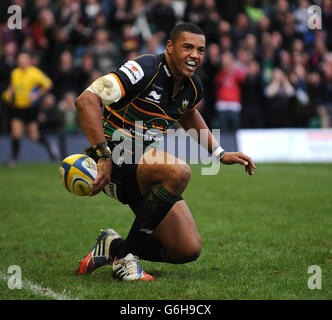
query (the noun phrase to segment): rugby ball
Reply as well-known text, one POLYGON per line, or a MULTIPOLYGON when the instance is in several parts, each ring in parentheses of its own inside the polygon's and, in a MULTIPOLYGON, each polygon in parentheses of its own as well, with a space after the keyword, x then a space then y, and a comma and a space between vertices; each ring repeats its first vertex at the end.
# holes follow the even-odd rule
POLYGON ((62 162, 59 168, 59 172, 62 183, 70 193, 80 196, 87 196, 91 189, 91 185, 97 176, 97 165, 95 161, 91 158, 83 154, 74 154, 65 158, 62 162))

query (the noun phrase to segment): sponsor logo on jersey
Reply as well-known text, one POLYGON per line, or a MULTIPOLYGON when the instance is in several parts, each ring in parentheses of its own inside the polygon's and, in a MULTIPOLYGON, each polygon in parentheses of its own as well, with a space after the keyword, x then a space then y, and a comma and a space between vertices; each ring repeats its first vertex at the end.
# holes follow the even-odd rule
POLYGON ((145 99, 156 103, 160 103, 161 95, 162 94, 158 94, 155 90, 152 90, 146 97, 145 99))
POLYGON ((145 122, 145 126, 147 127, 147 132, 152 135, 159 135, 167 130, 169 123, 166 119, 157 117, 159 118, 154 118, 149 120, 145 122))
POLYGON ((132 84, 136 84, 138 82, 143 78, 144 74, 144 72, 140 65, 135 61, 131 60, 129 60, 123 65, 118 69, 124 72, 129 79, 132 84))

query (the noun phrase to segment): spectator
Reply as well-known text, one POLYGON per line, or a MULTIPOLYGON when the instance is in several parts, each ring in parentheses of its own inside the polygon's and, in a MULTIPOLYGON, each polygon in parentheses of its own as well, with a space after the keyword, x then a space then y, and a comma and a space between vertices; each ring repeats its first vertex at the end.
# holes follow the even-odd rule
POLYGON ((322 3, 322 22, 324 30, 326 30, 327 36, 326 43, 327 41, 327 47, 330 52, 332 49, 332 0, 323 0, 322 3))
POLYGON ((236 44, 236 48, 242 39, 243 40, 250 31, 250 22, 248 16, 244 13, 239 13, 236 18, 236 21, 234 25, 231 29, 231 35, 232 41, 236 44))
POLYGON ((120 48, 123 55, 125 55, 129 52, 131 51, 135 51, 139 50, 140 46, 140 39, 138 35, 136 33, 133 26, 129 24, 125 24, 127 25, 123 25, 121 39, 122 39, 120 48))
POLYGON ((108 30, 104 29, 97 29, 94 34, 94 40, 88 48, 87 53, 91 54, 94 58, 96 64, 96 68, 104 74, 106 74, 113 70, 114 67, 121 62, 121 55, 119 50, 110 40, 110 34, 108 30))
POLYGON ((142 49, 141 53, 144 54, 146 53, 151 54, 160 54, 164 52, 165 47, 161 39, 163 38, 160 33, 156 33, 152 35, 150 39, 145 45, 142 49))
POLYGON ((240 47, 246 51, 249 55, 255 59, 258 59, 258 51, 257 40, 254 34, 252 33, 248 33, 240 44, 240 47))
POLYGON ((242 97, 241 101, 242 107, 242 128, 261 128, 263 125, 263 112, 262 108, 263 104, 263 87, 259 64, 256 60, 251 60, 248 64, 248 66, 246 78, 242 85, 242 97))
POLYGON ((61 0, 57 1, 56 7, 54 11, 55 18, 57 25, 66 26, 77 22, 80 15, 80 10, 79 1, 65 0, 61 0))
MULTIPOLYGON (((10 79, 10 75, 12 71, 15 67, 15 63, 17 50, 17 46, 15 42, 11 41, 4 44, 3 54, 0 58, 0 93, 4 92, 8 88, 10 79)), ((4 132, 8 131, 9 127, 9 106, 5 101, 1 99, 0 102, 0 132, 4 132)))
POLYGON ((175 25, 176 21, 175 13, 170 0, 155 0, 155 2, 150 8, 148 12, 148 17, 150 24, 154 25, 153 31, 155 32, 159 31, 164 33, 165 37, 168 35, 175 25))
POLYGON ((41 100, 40 105, 40 109, 38 115, 38 123, 40 128, 40 132, 45 135, 50 132, 54 133, 58 133, 59 121, 59 115, 58 111, 56 107, 56 99, 54 95, 50 93, 47 93, 41 100))
POLYGON ((219 41, 218 43, 220 47, 221 51, 221 52, 225 52, 232 51, 233 47, 233 43, 231 38, 229 34, 223 34, 219 37, 219 41))
POLYGON ((83 92, 89 85, 89 80, 91 76, 95 70, 95 61, 92 55, 90 54, 85 54, 81 60, 81 64, 79 70, 79 85, 80 89, 79 92, 83 92))
POLYGON ((213 43, 208 45, 207 50, 206 57, 200 71, 200 77, 203 83, 204 87, 204 104, 201 110, 200 110, 207 124, 210 129, 212 128, 212 120, 214 116, 215 112, 215 106, 216 100, 215 91, 216 93, 214 79, 220 68, 220 64, 221 64, 220 60, 221 55, 220 48, 217 44, 213 43))
POLYGON ((297 7, 294 12, 294 24, 295 24, 294 28, 297 34, 304 35, 307 33, 308 29, 307 25, 308 21, 308 7, 312 4, 307 0, 300 0, 297 7))
POLYGON ((204 28, 205 18, 204 12, 205 12, 204 4, 204 0, 189 0, 185 9, 183 20, 186 21, 191 22, 196 24, 202 28, 204 28))
POLYGON ((145 42, 149 41, 152 35, 152 34, 148 21, 147 14, 148 8, 145 4, 143 0, 133 0, 131 5, 130 12, 133 16, 134 17, 134 21, 133 23, 137 33, 145 42))
POLYGON ((204 26, 203 30, 205 31, 206 35, 207 43, 217 43, 218 41, 219 36, 218 27, 221 20, 216 5, 215 0, 206 0, 204 1, 205 13, 204 26))
POLYGON ((318 70, 321 62, 323 61, 323 58, 327 52, 327 48, 325 44, 323 39, 319 38, 315 40, 313 48, 309 58, 309 65, 312 71, 313 70, 318 70))
POLYGON ((58 70, 53 73, 54 87, 53 91, 58 101, 61 99, 66 92, 71 91, 78 93, 79 73, 78 69, 74 66, 73 59, 72 55, 70 51, 64 51, 60 56, 60 62, 59 60, 58 70))
POLYGON ((256 32, 258 42, 262 41, 261 40, 261 35, 266 32, 270 32, 271 30, 271 22, 268 16, 264 15, 259 19, 255 32, 256 32))
POLYGON ((58 68, 60 61, 60 57, 63 52, 67 50, 67 51, 72 49, 69 45, 70 39, 70 35, 68 31, 63 27, 53 31, 52 47, 48 49, 50 50, 45 51, 44 59, 47 70, 48 70, 53 77, 53 72, 58 72, 58 68))
POLYGON ((12 41, 11 41, 4 44, 3 53, 1 57, 0 55, 0 92, 2 92, 7 88, 9 84, 10 76, 11 71, 15 68, 16 59, 17 47, 16 43, 12 41))
POLYGON ((32 23, 31 28, 32 33, 34 40, 34 44, 37 50, 47 50, 50 45, 49 41, 48 39, 52 36, 50 35, 53 31, 53 29, 55 21, 54 15, 52 11, 48 8, 46 7, 39 11, 38 18, 37 20, 32 23))
POLYGON ((273 71, 276 65, 277 65, 276 61, 276 57, 275 50, 272 44, 267 44, 267 45, 263 47, 263 55, 260 60, 261 60, 262 76, 263 81, 263 85, 264 87, 268 84, 269 84, 272 79, 273 75, 273 71))
POLYGON ((281 29, 282 39, 283 39, 282 44, 283 44, 282 48, 287 50, 291 50, 292 45, 293 41, 297 38, 298 35, 295 30, 294 25, 294 17, 292 13, 290 12, 289 11, 286 15, 284 24, 281 29))
POLYGON ((287 74, 279 68, 275 68, 273 74, 271 82, 267 85, 264 91, 266 98, 266 119, 268 128, 289 127, 290 125, 290 112, 289 108, 290 100, 295 94, 295 90, 292 86, 288 79, 287 74))
POLYGON ((307 74, 306 70, 302 64, 296 64, 293 68, 292 72, 290 74, 290 81, 295 90, 295 95, 291 101, 290 107, 291 117, 291 125, 295 127, 300 127, 304 128, 308 126, 311 113, 310 103, 307 82, 307 74))
POLYGON ((330 53, 325 56, 323 61, 322 68, 323 72, 320 92, 320 104, 318 107, 318 111, 321 121, 321 128, 330 128, 332 124, 332 53, 330 53))
POLYGON ((309 72, 307 78, 307 82, 309 99, 310 103, 311 115, 309 125, 309 127, 316 127, 318 128, 326 124, 324 124, 325 118, 323 121, 324 115, 320 115, 320 111, 319 109, 322 104, 321 90, 322 88, 322 80, 320 75, 319 72, 315 71, 313 72, 309 72))
POLYGON ((59 134, 60 146, 61 156, 63 160, 68 155, 68 151, 66 142, 66 138, 69 134, 73 134, 78 133, 80 128, 77 113, 74 103, 78 93, 72 92, 66 92, 63 97, 58 103, 59 121, 59 134))
POLYGON ((277 1, 276 5, 272 8, 271 17, 271 27, 273 31, 281 31, 284 26, 285 26, 286 22, 286 16, 290 11, 290 9, 289 4, 287 0, 277 0, 277 1))
POLYGON ((219 115, 220 127, 223 132, 233 132, 240 128, 241 124, 241 85, 245 79, 245 73, 243 69, 237 67, 232 53, 228 51, 222 54, 221 61, 221 68, 215 77, 216 93, 216 109, 219 115))
POLYGON ((132 24, 134 20, 134 18, 131 12, 129 12, 129 5, 127 1, 128 0, 115 0, 111 10, 110 17, 110 24, 112 31, 113 29, 116 34, 114 35, 120 37, 120 30, 121 32, 123 26, 127 24, 132 24))
POLYGON ((102 8, 98 0, 83 0, 83 5, 82 16, 86 24, 91 25, 96 21, 98 16, 101 12, 102 8))
POLYGON ((231 25, 225 20, 222 19, 219 21, 218 28, 219 35, 223 35, 225 34, 229 35, 231 31, 231 25))

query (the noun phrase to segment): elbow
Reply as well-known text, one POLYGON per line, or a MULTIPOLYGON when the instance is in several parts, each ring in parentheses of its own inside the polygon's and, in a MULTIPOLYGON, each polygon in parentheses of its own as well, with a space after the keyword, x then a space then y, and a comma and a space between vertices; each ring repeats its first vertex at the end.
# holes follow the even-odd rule
POLYGON ((79 98, 76 98, 74 102, 74 104, 77 111, 79 108, 80 103, 79 98))
POLYGON ((82 100, 83 99, 82 96, 77 97, 74 101, 74 104, 76 108, 77 111, 79 111, 83 103, 82 100))

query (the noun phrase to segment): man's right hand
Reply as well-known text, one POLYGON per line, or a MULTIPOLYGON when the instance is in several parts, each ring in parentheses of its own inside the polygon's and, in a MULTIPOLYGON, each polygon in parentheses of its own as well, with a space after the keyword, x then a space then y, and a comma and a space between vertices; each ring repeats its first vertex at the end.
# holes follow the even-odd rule
POLYGON ((111 159, 99 159, 97 165, 97 169, 98 173, 97 177, 91 186, 92 188, 89 194, 89 196, 93 196, 97 194, 109 183, 111 179, 112 163, 111 159))

